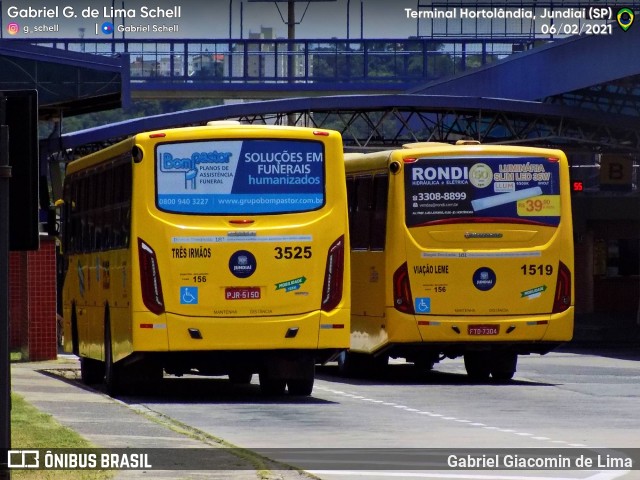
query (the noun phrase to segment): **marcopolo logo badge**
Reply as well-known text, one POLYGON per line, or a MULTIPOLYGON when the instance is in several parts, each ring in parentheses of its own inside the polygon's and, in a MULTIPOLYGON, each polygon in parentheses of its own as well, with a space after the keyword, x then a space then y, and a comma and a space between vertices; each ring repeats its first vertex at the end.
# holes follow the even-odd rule
POLYGON ((496 276, 495 272, 491 269, 487 267, 483 267, 476 270, 473 275, 473 283, 476 288, 482 291, 487 291, 491 289, 495 286, 496 282, 496 276))
POLYGON ((229 269, 233 275, 239 278, 246 278, 250 276, 255 272, 257 266, 256 257, 250 252, 245 250, 241 250, 234 253, 229 260, 229 269))

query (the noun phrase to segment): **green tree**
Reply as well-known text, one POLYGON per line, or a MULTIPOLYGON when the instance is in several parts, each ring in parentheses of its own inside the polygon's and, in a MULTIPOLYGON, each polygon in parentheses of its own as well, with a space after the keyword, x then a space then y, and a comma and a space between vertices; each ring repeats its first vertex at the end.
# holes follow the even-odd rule
POLYGON ((65 118, 62 125, 63 133, 71 132, 104 125, 126 120, 170 113, 178 111, 211 106, 222 104, 222 99, 199 100, 142 100, 135 101, 127 108, 122 108, 86 114, 65 118))

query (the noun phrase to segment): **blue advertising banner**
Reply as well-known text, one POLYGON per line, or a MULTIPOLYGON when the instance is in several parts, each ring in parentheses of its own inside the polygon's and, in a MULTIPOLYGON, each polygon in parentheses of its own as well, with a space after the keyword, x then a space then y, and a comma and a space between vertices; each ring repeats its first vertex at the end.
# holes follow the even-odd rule
POLYGON ((322 142, 289 140, 241 140, 185 142, 160 144, 156 150, 157 206, 162 210, 177 213, 196 214, 262 214, 296 212, 315 210, 324 205, 324 151, 322 142))
POLYGON ((560 191, 558 162, 546 158, 534 157, 520 157, 436 158, 420 158, 416 162, 405 164, 405 206, 406 226, 413 227, 434 223, 490 218, 494 221, 517 221, 558 226, 560 219, 560 191))

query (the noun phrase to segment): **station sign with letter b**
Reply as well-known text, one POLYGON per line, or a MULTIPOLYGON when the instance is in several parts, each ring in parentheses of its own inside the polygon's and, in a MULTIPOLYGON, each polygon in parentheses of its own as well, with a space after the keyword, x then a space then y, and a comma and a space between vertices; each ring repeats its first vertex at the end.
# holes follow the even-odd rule
POLYGON ((627 155, 615 154, 603 154, 601 157, 600 182, 600 186, 601 190, 620 190, 627 191, 632 189, 632 175, 633 163, 632 158, 627 155))

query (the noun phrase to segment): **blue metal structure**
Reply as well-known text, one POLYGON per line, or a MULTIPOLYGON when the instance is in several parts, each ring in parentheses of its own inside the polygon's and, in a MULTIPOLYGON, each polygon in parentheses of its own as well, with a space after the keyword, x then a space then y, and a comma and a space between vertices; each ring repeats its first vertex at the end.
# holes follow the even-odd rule
POLYGON ((0 40, 0 83, 3 89, 38 89, 40 116, 57 115, 62 109, 68 114, 82 113, 120 107, 128 101, 129 69, 123 57, 111 58, 37 46, 26 43, 14 42, 10 40, 0 40))
POLYGON ((211 120, 238 119, 245 123, 291 124, 335 129, 341 131, 346 147, 361 149, 420 141, 454 141, 461 138, 471 138, 487 143, 515 142, 534 145, 556 145, 571 149, 592 149, 605 144, 611 150, 640 153, 640 119, 591 111, 559 105, 491 98, 452 96, 404 95, 353 95, 347 96, 313 97, 276 100, 209 107, 130 120, 85 130, 64 134, 51 145, 52 150, 76 154, 102 147, 105 143, 126 137, 134 133, 195 124, 203 124, 211 120))
MULTIPOLYGON (((232 40, 186 39, 157 40, 145 39, 39 39, 36 45, 68 51, 129 58, 131 96, 139 98, 176 98, 191 94, 198 97, 202 95, 247 98, 277 98, 307 94, 358 93, 400 93, 429 81, 460 73, 495 61, 532 46, 532 40, 520 37, 505 37, 498 39, 446 38, 375 39, 347 40, 326 39, 304 40, 270 39, 240 39, 232 40)), ((24 42, 26 39, 12 39, 11 42, 24 42)))
POLYGON ((247 122, 292 123, 329 127, 341 130, 347 143, 358 148, 420 140, 448 141, 470 137, 486 142, 514 142, 564 146, 581 144, 584 149, 599 146, 625 151, 640 151, 640 135, 637 80, 640 76, 640 29, 624 32, 617 28, 612 35, 570 37, 510 56, 511 52, 532 47, 524 38, 477 39, 461 38, 334 40, 154 40, 70 39, 40 40, 48 51, 91 52, 95 58, 114 56, 129 66, 130 89, 135 95, 159 98, 166 92, 181 98, 210 96, 250 98, 253 94, 264 98, 323 93, 382 92, 386 95, 304 98, 207 108, 136 120, 62 136, 52 152, 85 145, 89 148, 136 132, 235 117, 247 122), (390 95, 418 82, 422 85, 408 91, 414 96, 390 95), (591 114, 585 107, 604 109, 616 115, 591 114), (500 100, 533 100, 537 103, 500 100), (424 84, 425 80, 446 76, 440 79, 424 84))

